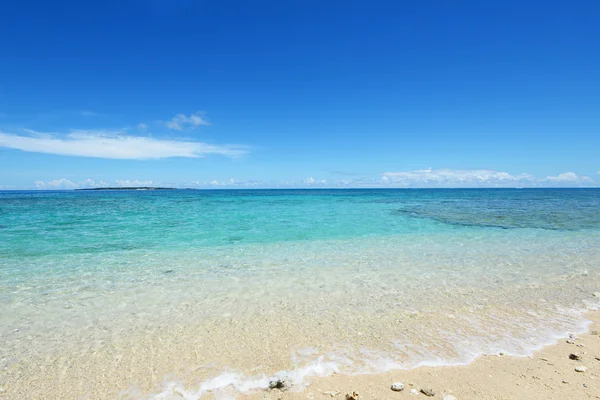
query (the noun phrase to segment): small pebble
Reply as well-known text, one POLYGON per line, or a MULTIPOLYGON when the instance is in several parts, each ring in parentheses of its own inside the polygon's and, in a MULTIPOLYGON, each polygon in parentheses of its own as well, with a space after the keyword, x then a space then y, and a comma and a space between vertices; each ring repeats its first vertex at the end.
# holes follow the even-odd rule
POLYGON ((566 343, 570 344, 574 344, 576 343, 572 340, 566 340, 566 343))
POLYGON ((575 366, 575 371, 578 372, 586 372, 587 370, 588 369, 584 366, 577 366, 576 368, 575 366))
POLYGON ((569 359, 574 360, 580 360, 581 358, 578 354, 572 353, 569 355, 569 359))
POLYGON ((401 382, 396 382, 391 385, 391 390, 394 391, 398 391, 396 392, 403 391, 405 387, 405 385, 401 382))
POLYGON ((288 380, 284 379, 276 379, 269 382, 269 388, 272 389, 279 389, 284 390, 288 389, 291 385, 291 384, 288 380))
POLYGON ((414 395, 418 395, 420 393, 415 389, 414 388, 410 390, 410 394, 414 395))
POLYGON ((588 385, 584 383, 584 385, 583 383, 584 388, 588 388, 588 385))
POLYGON ((564 384, 568 384, 569 382, 565 380, 563 380, 562 383, 564 384))
POLYGON ((356 392, 352 392, 352 394, 346 394, 346 400, 359 400, 360 395, 356 392))
POLYGON ((428 388, 423 388, 419 391, 429 397, 433 397, 435 394, 435 393, 432 389, 428 388))

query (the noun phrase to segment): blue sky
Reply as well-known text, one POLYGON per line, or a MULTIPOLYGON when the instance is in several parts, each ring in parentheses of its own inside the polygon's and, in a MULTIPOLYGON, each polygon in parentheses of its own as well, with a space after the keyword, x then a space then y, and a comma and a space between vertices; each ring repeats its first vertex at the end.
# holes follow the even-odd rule
POLYGON ((600 176, 600 1, 535 1, 203 1, 183 0, 45 1, 9 0, 0 2, 0 188, 47 189, 110 185, 164 185, 184 187, 328 187, 599 186, 600 176))

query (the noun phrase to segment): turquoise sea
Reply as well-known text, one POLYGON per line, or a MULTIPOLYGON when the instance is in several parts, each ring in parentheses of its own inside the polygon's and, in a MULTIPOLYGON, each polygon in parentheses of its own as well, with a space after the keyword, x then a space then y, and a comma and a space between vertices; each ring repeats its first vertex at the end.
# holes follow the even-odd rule
POLYGON ((310 383, 310 378, 335 373, 370 373, 428 365, 466 364, 480 355, 498 352, 523 356, 568 334, 586 330, 583 312, 600 303, 600 189, 530 189, 332 190, 8 191, 0 192, 0 386, 10 395, 47 393, 48 398, 182 398, 196 399, 202 397, 233 398, 240 393, 266 389, 271 378, 285 376, 299 389, 310 383))

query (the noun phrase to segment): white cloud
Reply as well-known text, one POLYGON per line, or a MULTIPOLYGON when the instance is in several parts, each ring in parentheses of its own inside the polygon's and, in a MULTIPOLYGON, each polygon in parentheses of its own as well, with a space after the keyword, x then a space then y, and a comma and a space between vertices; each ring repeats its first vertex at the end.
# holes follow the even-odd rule
POLYGON ((593 180, 586 176, 579 176, 571 171, 555 176, 549 176, 543 179, 537 178, 530 174, 523 173, 515 175, 505 172, 486 169, 459 170, 449 169, 429 169, 422 170, 383 173, 380 183, 387 186, 402 187, 457 187, 536 187, 559 186, 590 186, 594 184, 593 180))
POLYGON ((127 180, 117 180, 112 183, 103 181, 104 180, 97 181, 90 179, 78 182, 74 182, 65 178, 47 181, 39 180, 35 182, 35 188, 42 190, 59 190, 76 189, 87 188, 110 187, 126 187, 147 186, 151 186, 155 185, 153 181, 127 180))
POLYGON ((55 190, 74 189, 80 187, 75 183, 65 178, 61 178, 63 179, 48 181, 35 181, 35 185, 37 189, 48 190, 55 190))
POLYGON ((165 122, 165 126, 170 129, 182 131, 186 128, 195 128, 201 125, 209 125, 209 123, 204 117, 203 113, 197 112, 187 116, 184 114, 178 114, 174 116, 171 120, 165 122))
POLYGON ((303 180, 304 185, 305 184, 313 184, 317 181, 312 177, 309 177, 303 180))
POLYGON ((233 157, 247 153, 247 149, 243 146, 223 145, 214 145, 202 142, 181 140, 159 139, 142 136, 126 136, 122 132, 73 130, 67 135, 47 134, 32 131, 28 131, 35 136, 26 136, 0 132, 0 146, 24 151, 62 155, 117 159, 155 159, 173 157, 188 157, 195 158, 213 154, 223 155, 233 157))
POLYGON ((139 123, 137 126, 138 129, 141 130, 146 130, 148 129, 148 125, 144 123, 139 123))
POLYGON ((141 180, 116 180, 117 185, 120 187, 130 187, 149 186, 153 186, 154 182, 151 180, 139 181, 141 180))
POLYGON ((413 187, 519 187, 532 184, 535 180, 533 176, 529 174, 510 175, 509 173, 485 169, 459 170, 449 169, 430 169, 401 172, 385 172, 380 180, 384 184, 389 184, 394 186, 413 187))
POLYGON ((545 178, 549 182, 559 186, 563 185, 570 186, 582 186, 594 184, 594 181, 590 177, 586 176, 580 176, 572 172, 566 172, 560 174, 556 176, 549 176, 545 178))

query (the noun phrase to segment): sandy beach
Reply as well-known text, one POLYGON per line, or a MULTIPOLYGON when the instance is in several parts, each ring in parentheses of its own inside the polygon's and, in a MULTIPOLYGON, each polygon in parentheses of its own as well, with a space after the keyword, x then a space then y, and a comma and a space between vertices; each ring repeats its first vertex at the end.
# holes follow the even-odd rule
POLYGON ((554 345, 548 346, 529 357, 483 356, 467 366, 423 368, 404 371, 395 371, 378 375, 345 376, 337 375, 326 378, 314 379, 309 387, 302 392, 284 391, 277 389, 241 397, 243 399, 346 399, 347 394, 358 393, 360 399, 398 399, 427 398, 467 400, 496 399, 508 400, 537 399, 600 399, 600 312, 592 311, 585 316, 593 322, 588 333, 579 335, 571 339, 561 339, 554 345), (406 387, 398 393, 391 390, 391 384, 401 381, 406 387), (421 392, 422 389, 433 391, 434 395, 430 397, 421 392), (585 372, 576 372, 576 367, 585 367, 585 372), (578 356, 579 360, 570 359, 571 354, 578 356))

